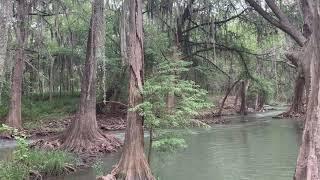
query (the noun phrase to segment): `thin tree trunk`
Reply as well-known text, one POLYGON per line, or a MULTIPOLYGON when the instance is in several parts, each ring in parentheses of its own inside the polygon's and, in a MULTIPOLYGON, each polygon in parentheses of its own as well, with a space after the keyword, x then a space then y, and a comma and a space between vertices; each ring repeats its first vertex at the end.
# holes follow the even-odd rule
POLYGON ((246 98, 247 91, 249 84, 249 80, 245 80, 241 82, 241 86, 240 95, 241 100, 239 113, 242 115, 247 115, 247 96, 246 98))
POLYGON ((16 19, 17 17, 16 33, 16 37, 17 45, 15 57, 15 63, 13 69, 11 88, 11 95, 9 113, 6 122, 6 124, 12 127, 21 129, 22 127, 21 112, 21 100, 22 86, 23 72, 25 55, 24 53, 24 49, 26 45, 27 39, 27 32, 26 25, 27 16, 28 4, 26 0, 20 0, 18 1, 17 2, 17 6, 16 13, 17 11, 16 19))
MULTIPOLYGON (((154 180, 145 155, 144 150, 143 118, 137 112, 129 111, 127 113, 127 123, 123 150, 121 158, 116 168, 112 171, 112 175, 118 179, 133 180, 154 180)), ((129 69, 130 73, 129 86, 129 95, 128 102, 129 108, 133 108, 142 102, 143 98, 141 92, 143 85, 144 72, 143 71, 144 58, 143 45, 143 31, 142 0, 130 0, 129 3, 129 25, 130 29, 129 36, 129 69)))
POLYGON ((153 130, 151 127, 149 130, 149 136, 150 134, 149 139, 149 144, 148 159, 148 163, 151 164, 152 151, 153 139, 153 130))
POLYGON ((49 75, 49 101, 52 101, 52 98, 54 90, 54 85, 53 87, 54 80, 53 75, 54 63, 55 59, 49 54, 50 60, 49 75))

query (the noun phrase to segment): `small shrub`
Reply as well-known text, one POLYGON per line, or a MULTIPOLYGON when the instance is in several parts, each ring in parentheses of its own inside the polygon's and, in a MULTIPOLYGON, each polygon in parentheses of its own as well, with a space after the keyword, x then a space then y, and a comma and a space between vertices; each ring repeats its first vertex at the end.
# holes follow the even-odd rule
POLYGON ((176 137, 172 138, 168 138, 160 139, 154 142, 152 147, 156 150, 162 152, 174 152, 178 150, 179 149, 186 148, 187 146, 186 141, 184 139, 180 138, 175 138, 176 137))
POLYGON ((49 176, 57 176, 63 174, 65 171, 65 165, 68 164, 74 164, 75 162, 75 158, 70 154, 63 151, 54 151, 34 150, 30 150, 28 159, 27 160, 26 164, 27 164, 42 174, 49 176))

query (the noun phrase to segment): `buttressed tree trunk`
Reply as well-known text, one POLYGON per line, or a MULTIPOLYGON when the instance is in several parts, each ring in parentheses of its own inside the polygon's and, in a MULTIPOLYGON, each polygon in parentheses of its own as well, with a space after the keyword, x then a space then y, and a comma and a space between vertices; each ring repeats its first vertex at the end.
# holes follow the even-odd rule
POLYGON ((106 135, 99 131, 96 119, 96 78, 97 58, 100 58, 99 50, 104 44, 105 31, 104 30, 105 23, 104 22, 104 0, 94 0, 92 3, 92 14, 90 22, 90 27, 88 36, 86 57, 81 86, 80 106, 79 111, 75 119, 73 119, 72 123, 68 129, 57 139, 53 139, 53 146, 59 146, 61 143, 61 148, 72 152, 79 153, 94 154, 115 151, 121 144, 115 137, 106 135))
MULTIPOLYGON (((133 180, 153 180, 155 179, 152 175, 151 171, 144 152, 144 143, 143 122, 143 118, 136 112, 128 111, 127 116, 127 122, 124 145, 122 155, 117 167, 110 173, 118 179, 133 180)), ((143 98, 141 92, 143 85, 144 72, 143 71, 144 64, 143 39, 143 27, 142 4, 142 0, 129 0, 129 40, 128 38, 129 46, 129 55, 128 53, 129 61, 129 69, 130 73, 129 86, 129 95, 128 102, 129 108, 133 108, 142 102, 143 98)))
POLYGON ((27 23, 27 19, 28 7, 29 5, 26 0, 18 0, 16 4, 17 4, 16 11, 16 39, 17 45, 15 55, 15 63, 13 69, 11 88, 11 95, 9 113, 6 122, 6 124, 10 126, 18 129, 22 129, 21 110, 21 104, 22 84, 25 54, 24 50, 27 40, 27 28, 26 30, 27 23))
POLYGON ((320 180, 320 116, 319 112, 320 106, 320 43, 319 45, 320 39, 320 11, 320 2, 317 0, 307 0, 309 10, 312 14, 312 27, 311 25, 312 34, 309 41, 305 47, 304 52, 304 58, 310 59, 311 85, 311 90, 308 102, 306 120, 302 138, 302 142, 297 162, 296 170, 294 180, 320 180))

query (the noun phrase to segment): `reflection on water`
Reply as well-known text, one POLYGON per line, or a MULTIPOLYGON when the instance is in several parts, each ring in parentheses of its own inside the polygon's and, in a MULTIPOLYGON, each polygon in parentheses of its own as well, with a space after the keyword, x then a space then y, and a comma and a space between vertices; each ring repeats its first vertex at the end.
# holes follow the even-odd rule
MULTIPOLYGON (((245 118, 246 123, 240 123, 244 120, 239 117, 233 117, 236 119, 235 123, 227 125, 218 125, 208 130, 193 129, 193 133, 186 137, 188 148, 177 153, 171 154, 160 154, 154 153, 152 168, 155 176, 162 180, 260 180, 288 180, 292 179, 297 156, 300 137, 296 122, 284 119, 284 120, 273 119, 269 116, 275 114, 262 113, 261 114, 251 115, 245 118)), ((51 180, 86 180, 95 179, 94 170, 89 170, 66 176, 57 178, 51 178, 51 180)), ((120 157, 120 153, 116 153, 106 156, 104 160, 106 172, 109 172, 120 157)), ((0 159, 2 154, 4 152, 0 152, 0 159)))
POLYGON ((156 175, 166 180, 184 180, 189 179, 210 180, 212 179, 223 180, 287 180, 292 179, 298 150, 297 135, 298 137, 297 129, 291 120, 276 120, 266 121, 262 120, 261 122, 257 122, 245 124, 215 127, 207 132, 199 131, 199 134, 188 137, 188 141, 189 147, 182 152, 172 155, 164 160, 164 157, 157 157, 153 164, 153 168, 156 175))

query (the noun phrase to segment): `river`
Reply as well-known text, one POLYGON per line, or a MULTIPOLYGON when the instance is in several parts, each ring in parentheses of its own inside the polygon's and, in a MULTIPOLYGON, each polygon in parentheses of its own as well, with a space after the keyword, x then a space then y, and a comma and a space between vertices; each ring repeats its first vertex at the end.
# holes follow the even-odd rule
MULTIPOLYGON (((216 125, 209 129, 192 129, 191 134, 186 137, 188 147, 175 153, 161 154, 154 152, 152 162, 152 169, 155 176, 160 180, 291 180, 294 172, 300 139, 300 132, 298 122, 288 119, 272 119, 271 117, 281 111, 270 111, 272 112, 251 114, 243 118, 239 116, 231 117, 233 123, 225 125, 216 125)), ((95 172, 91 169, 75 173, 67 176, 50 178, 50 180, 95 180, 95 172)), ((118 160, 120 156, 120 152, 110 154, 103 158, 104 168, 106 172, 110 171, 112 167, 118 160)), ((0 149, 0 158, 4 159, 4 155, 7 148, 0 149)))

